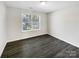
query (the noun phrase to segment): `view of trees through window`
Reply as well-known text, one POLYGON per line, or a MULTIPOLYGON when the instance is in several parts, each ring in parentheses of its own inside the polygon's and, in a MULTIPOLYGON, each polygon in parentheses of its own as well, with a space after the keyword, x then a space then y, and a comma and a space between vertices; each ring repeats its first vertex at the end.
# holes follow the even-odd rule
POLYGON ((39 28, 39 16, 35 15, 31 15, 25 14, 27 15, 22 16, 22 29, 23 31, 32 30, 38 30, 39 28))

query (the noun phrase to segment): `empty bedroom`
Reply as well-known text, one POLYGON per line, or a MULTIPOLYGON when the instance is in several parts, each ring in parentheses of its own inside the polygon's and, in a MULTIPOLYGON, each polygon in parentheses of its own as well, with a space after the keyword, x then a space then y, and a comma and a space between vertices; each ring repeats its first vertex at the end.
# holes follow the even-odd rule
POLYGON ((0 57, 3 58, 79 58, 79 1, 0 1, 0 57))

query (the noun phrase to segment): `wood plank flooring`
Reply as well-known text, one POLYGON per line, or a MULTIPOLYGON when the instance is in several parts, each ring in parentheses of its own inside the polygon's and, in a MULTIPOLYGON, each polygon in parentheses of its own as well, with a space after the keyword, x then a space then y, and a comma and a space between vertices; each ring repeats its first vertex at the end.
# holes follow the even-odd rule
POLYGON ((78 48, 67 43, 58 39, 46 34, 47 35, 43 35, 31 38, 26 39, 13 42, 7 44, 3 52, 2 57, 3 58, 79 58, 79 48, 78 48))

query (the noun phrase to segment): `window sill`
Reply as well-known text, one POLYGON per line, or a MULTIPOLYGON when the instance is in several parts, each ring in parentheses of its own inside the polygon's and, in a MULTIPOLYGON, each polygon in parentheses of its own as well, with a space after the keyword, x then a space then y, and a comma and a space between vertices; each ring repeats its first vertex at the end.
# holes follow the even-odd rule
POLYGON ((40 29, 35 29, 33 30, 22 30, 22 32, 29 32, 36 31, 40 31, 40 29))

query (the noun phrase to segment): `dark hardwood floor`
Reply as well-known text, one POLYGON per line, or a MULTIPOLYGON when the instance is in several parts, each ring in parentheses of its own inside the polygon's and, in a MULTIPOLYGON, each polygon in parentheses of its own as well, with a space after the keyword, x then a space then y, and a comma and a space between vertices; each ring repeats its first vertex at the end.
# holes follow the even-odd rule
POLYGON ((7 44, 3 52, 2 57, 3 58, 78 58, 79 56, 79 48, 76 47, 69 44, 65 42, 55 38, 49 35, 41 35, 43 36, 39 36, 31 38, 26 39, 13 42, 7 44))

